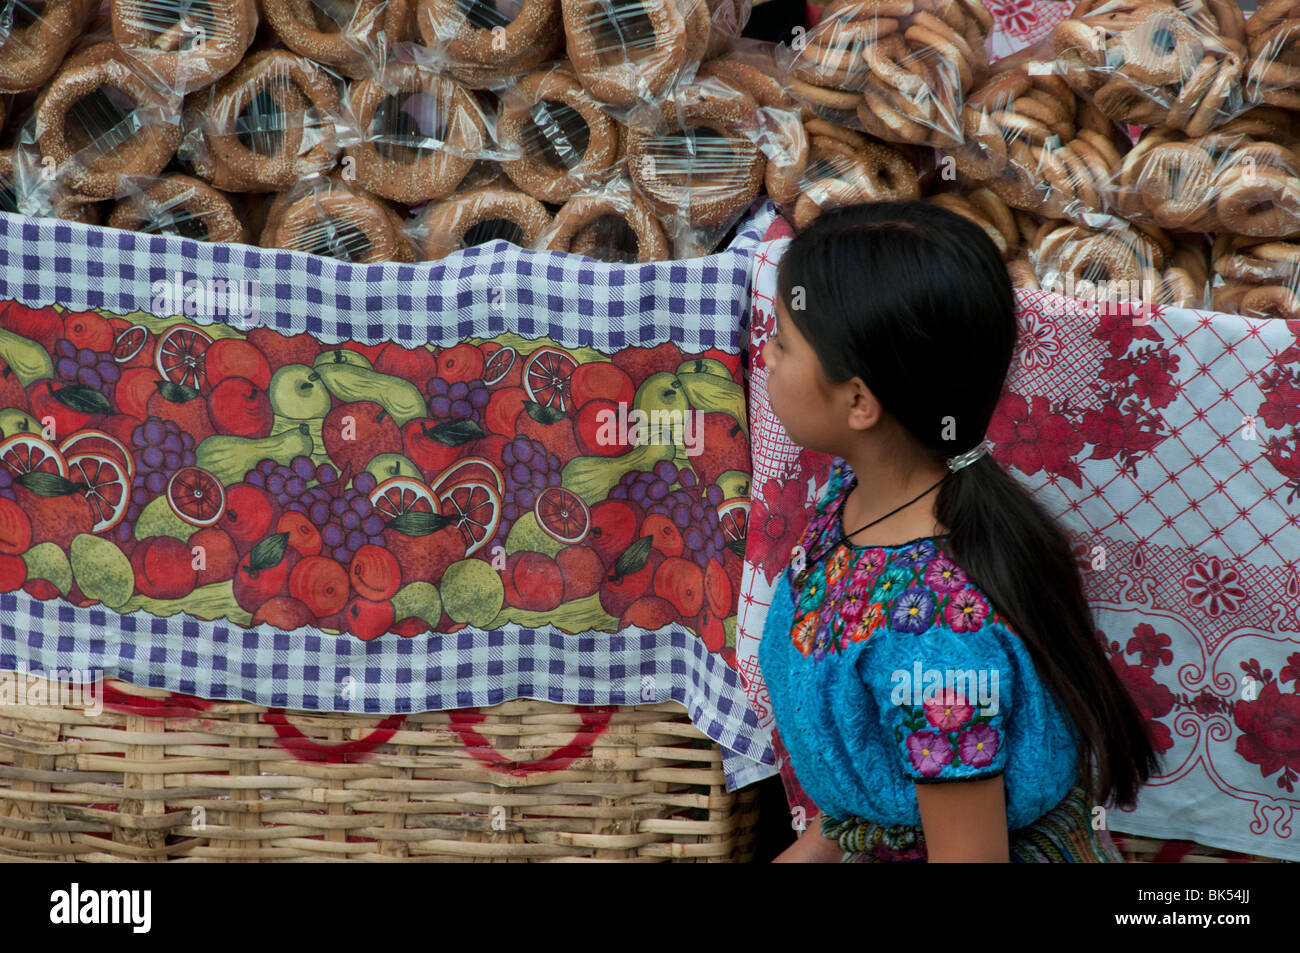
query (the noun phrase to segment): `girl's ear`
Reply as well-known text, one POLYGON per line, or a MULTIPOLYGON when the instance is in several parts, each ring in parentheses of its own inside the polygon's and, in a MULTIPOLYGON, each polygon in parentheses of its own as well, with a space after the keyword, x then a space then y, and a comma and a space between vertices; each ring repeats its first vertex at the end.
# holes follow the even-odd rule
POLYGON ((864 431, 876 425, 879 421, 883 412, 883 407, 859 376, 845 382, 849 398, 848 425, 851 430, 864 431))

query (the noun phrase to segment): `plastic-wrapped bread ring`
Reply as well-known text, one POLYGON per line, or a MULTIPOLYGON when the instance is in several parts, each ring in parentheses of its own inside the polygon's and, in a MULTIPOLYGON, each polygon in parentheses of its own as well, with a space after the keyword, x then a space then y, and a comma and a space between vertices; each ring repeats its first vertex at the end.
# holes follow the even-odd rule
POLYGON ((1159 87, 1182 82, 1201 61, 1205 49, 1199 33, 1191 21, 1172 5, 1152 4, 1139 10, 1136 22, 1120 32, 1113 41, 1118 50, 1118 71, 1146 88, 1159 87))
POLYGON ((456 61, 484 65, 507 61, 518 67, 520 58, 527 55, 537 58, 532 67, 548 58, 552 50, 539 47, 540 42, 558 27, 560 19, 560 0, 500 0, 495 4, 489 0, 418 0, 418 21, 425 42, 432 45, 440 38, 447 38, 448 51, 456 61))
POLYGON ((167 165, 181 140, 179 117, 170 116, 161 94, 132 69, 120 51, 112 43, 100 43, 71 56, 36 101, 36 138, 43 159, 50 158, 61 173, 65 170, 69 189, 92 200, 119 197, 119 175, 155 175, 167 165))
POLYGON ((468 190, 433 205, 422 215, 420 224, 425 232, 419 246, 424 260, 438 260, 462 248, 500 238, 523 247, 532 247, 551 225, 551 216, 539 201, 520 191, 492 186, 486 186, 468 190))
POLYGON ((629 173, 655 212, 661 216, 683 213, 693 227, 721 225, 745 208, 762 187, 766 163, 765 155, 741 130, 749 127, 758 112, 756 102, 746 93, 730 88, 722 95, 715 84, 708 82, 678 88, 675 102, 666 103, 661 113, 668 126, 662 133, 633 128, 628 134, 627 153, 629 173), (687 129, 693 138, 693 148, 682 148, 687 129))
POLYGON ((550 239, 546 246, 548 250, 583 253, 600 251, 610 243, 600 241, 600 234, 606 223, 629 230, 635 242, 635 254, 632 260, 643 263, 664 260, 669 257, 668 242, 661 227, 648 206, 635 195, 629 195, 630 201, 624 202, 598 195, 578 195, 570 199, 556 214, 550 239))
POLYGON ((688 41, 685 19, 674 0, 560 0, 568 55, 582 85, 598 99, 606 103, 626 105, 641 99, 654 99, 666 91, 686 61, 688 41))
POLYGON ((12 93, 36 88, 46 82, 59 67, 74 41, 81 35, 92 12, 99 5, 91 0, 47 0, 42 4, 14 3, 5 7, 13 18, 6 23, 7 33, 0 41, 0 92, 12 93))
POLYGON ((902 154, 884 145, 869 143, 861 152, 845 153, 836 148, 814 147, 808 169, 808 182, 795 205, 794 224, 797 230, 801 230, 828 208, 867 202, 917 199, 920 194, 919 178, 914 167, 902 154))
POLYGON ((295 199, 286 192, 273 204, 260 240, 261 247, 291 249, 357 263, 410 262, 414 256, 410 243, 400 230, 400 218, 379 200, 345 190, 332 189, 309 192, 295 199))
POLYGON ((1203 214, 1205 197, 1211 193, 1215 174, 1215 166, 1208 153, 1194 146, 1180 143, 1166 143, 1155 147, 1148 152, 1134 186, 1142 193, 1145 206, 1159 226, 1181 230, 1195 221, 1203 214))
POLYGON ((189 92, 211 84, 236 66, 251 44, 257 29, 258 15, 254 0, 205 0, 201 4, 188 0, 111 0, 112 34, 117 46, 170 86, 189 92))
POLYGON ((248 232, 226 197, 202 181, 189 176, 177 174, 164 177, 144 191, 119 202, 110 214, 106 223, 109 227, 142 232, 179 235, 203 241, 247 243, 248 232))
POLYGON ((1242 313, 1292 320, 1300 317, 1300 296, 1290 287, 1278 285, 1271 285, 1252 288, 1241 295, 1239 307, 1242 313))
POLYGON ((1300 182, 1295 175, 1270 167, 1253 167, 1243 164, 1226 171, 1217 181, 1219 197, 1215 207, 1219 218, 1225 228, 1238 234, 1261 237, 1284 237, 1300 232, 1300 182))
POLYGON ((261 0, 261 8, 271 28, 288 49, 352 78, 362 78, 371 71, 370 59, 378 59, 379 32, 385 33, 389 48, 394 42, 405 39, 410 0, 356 0, 350 3, 332 2, 328 0, 261 0))
POLYGON ((392 200, 409 204, 450 195, 458 188, 487 144, 488 131, 474 97, 456 80, 406 63, 391 62, 382 76, 358 82, 351 87, 351 109, 365 138, 345 150, 354 160, 358 181, 367 189, 392 200))
POLYGON ((580 191, 596 185, 619 157, 621 132, 615 120, 603 112, 574 76, 560 69, 534 73, 522 78, 516 86, 517 95, 506 95, 498 116, 497 140, 504 149, 521 152, 520 158, 503 161, 501 166, 517 186, 540 201, 561 204, 580 191))
POLYGON ((697 73, 697 78, 714 76, 746 92, 762 107, 788 109, 794 109, 794 101, 774 77, 741 61, 719 58, 703 63, 697 73))
POLYGON ((99 207, 93 203, 81 202, 70 196, 57 194, 49 195, 42 193, 38 196, 38 208, 32 210, 26 206, 26 201, 30 196, 26 195, 22 176, 15 176, 14 153, 13 149, 2 149, 0 153, 0 211, 31 215, 35 217, 55 217, 66 220, 96 225, 100 223, 99 207))
POLYGON ((327 73, 308 59, 281 49, 254 53, 218 84, 209 113, 208 145, 219 162, 240 177, 256 184, 285 190, 306 175, 330 168, 338 154, 332 118, 338 107, 338 94, 327 73), (319 114, 313 118, 307 112, 314 109, 319 114))

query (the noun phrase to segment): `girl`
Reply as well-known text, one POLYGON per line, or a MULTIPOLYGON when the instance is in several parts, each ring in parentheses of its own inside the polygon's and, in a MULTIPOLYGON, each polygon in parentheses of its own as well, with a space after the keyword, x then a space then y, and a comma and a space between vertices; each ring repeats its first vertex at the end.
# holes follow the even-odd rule
POLYGON ((763 348, 771 406, 795 443, 837 457, 828 489, 777 587, 758 655, 792 768, 821 815, 777 860, 868 862, 883 860, 1121 862, 1093 805, 1133 805, 1139 788, 1159 766, 1143 720, 1102 653, 1068 541, 1050 516, 988 455, 984 437, 1009 369, 1017 333, 1013 293, 1003 261, 982 228, 955 214, 924 202, 884 202, 830 210, 792 240, 778 267, 777 330, 763 348))

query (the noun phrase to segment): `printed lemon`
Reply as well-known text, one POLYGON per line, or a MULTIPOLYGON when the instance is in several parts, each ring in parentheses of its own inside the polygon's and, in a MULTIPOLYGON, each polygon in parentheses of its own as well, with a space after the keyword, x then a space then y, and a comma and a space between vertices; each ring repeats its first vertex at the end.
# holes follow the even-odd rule
POLYGON ((132 596, 134 589, 134 573, 128 557, 110 541, 90 534, 82 533, 73 538, 70 545, 70 565, 72 576, 86 598, 98 601, 115 610, 125 604, 132 596))
POLYGON ((138 516, 134 532, 137 541, 156 536, 171 536, 186 542, 198 530, 196 526, 189 524, 175 514, 165 495, 154 499, 143 508, 138 516))
POLYGON ((415 581, 401 588, 392 598, 395 621, 401 621, 408 618, 417 617, 436 627, 442 614, 442 601, 437 586, 425 581, 415 581))
POLYGON ((72 571, 67 557, 60 545, 47 540, 31 548, 21 555, 27 567, 27 579, 47 579, 66 597, 73 584, 72 571))
POLYGON ((529 512, 519 516, 513 524, 504 544, 506 556, 522 551, 530 551, 542 553, 554 559, 566 544, 557 540, 541 528, 534 513, 529 512))
POLYGON ((491 623, 500 612, 504 601, 504 584, 498 572, 486 561, 472 558, 453 563, 445 570, 441 582, 443 609, 452 621, 482 628, 491 623))

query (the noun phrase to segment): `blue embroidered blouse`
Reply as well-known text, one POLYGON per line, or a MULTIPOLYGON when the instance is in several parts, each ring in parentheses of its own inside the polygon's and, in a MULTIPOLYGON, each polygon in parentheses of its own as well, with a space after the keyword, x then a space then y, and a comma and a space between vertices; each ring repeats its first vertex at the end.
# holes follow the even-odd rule
POLYGON ((1071 721, 1039 677, 1025 646, 948 554, 944 537, 927 537, 889 548, 841 545, 820 560, 821 551, 843 533, 839 504, 855 483, 845 462, 836 460, 829 487, 801 541, 809 574, 801 591, 792 586, 798 565, 791 565, 779 580, 760 643, 759 663, 771 697, 776 724, 801 785, 825 815, 838 820, 856 816, 886 826, 921 824, 914 783, 965 781, 1004 775, 1009 831, 1028 825, 1059 804, 1076 781, 1077 736, 1071 721))

